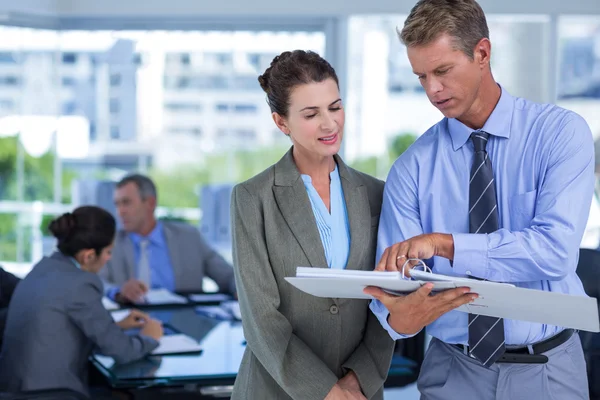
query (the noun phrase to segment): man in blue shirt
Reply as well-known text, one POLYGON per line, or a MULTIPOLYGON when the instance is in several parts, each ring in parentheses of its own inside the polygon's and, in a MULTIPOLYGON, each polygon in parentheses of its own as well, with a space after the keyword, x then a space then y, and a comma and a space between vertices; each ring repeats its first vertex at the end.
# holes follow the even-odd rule
MULTIPOLYGON (((490 68, 491 46, 485 15, 475 0, 420 0, 412 10, 399 34, 407 49, 410 62, 432 104, 446 117, 428 130, 395 163, 386 182, 378 240, 378 269, 399 270, 408 258, 423 258, 436 273, 511 283, 520 287, 576 295, 585 295, 576 271, 579 244, 585 228, 594 186, 594 154, 592 136, 587 124, 579 115, 552 105, 538 104, 512 96, 494 81, 490 68)), ((588 399, 586 368, 578 332, 556 326, 479 316, 451 311, 429 325, 428 332, 433 338, 423 363, 418 383, 423 399, 588 399), (516 356, 522 363, 512 363, 516 356)), ((377 298, 370 307, 394 339, 409 337, 424 328, 411 317, 415 304, 369 287, 367 292, 377 298)))
POLYGON ((114 197, 117 210, 124 229, 117 233, 111 259, 99 274, 105 283, 107 296, 120 302, 138 302, 149 289, 163 288, 173 292, 189 292, 202 293, 204 275, 214 280, 218 286, 220 292, 235 295, 235 283, 233 269, 202 237, 198 229, 186 224, 166 221, 157 221, 154 214, 157 202, 157 195, 155 185, 148 177, 137 174, 127 176, 118 182, 114 197))

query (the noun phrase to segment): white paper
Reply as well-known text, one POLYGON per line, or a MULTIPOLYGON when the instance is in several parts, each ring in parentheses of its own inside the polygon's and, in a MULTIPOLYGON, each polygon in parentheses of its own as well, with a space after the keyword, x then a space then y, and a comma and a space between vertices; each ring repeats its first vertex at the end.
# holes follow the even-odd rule
POLYGON ((156 355, 180 353, 200 352, 202 349, 199 343, 191 337, 184 334, 175 334, 173 335, 164 336, 159 340, 159 345, 151 354, 156 355))
MULTIPOLYGON (((433 291, 439 291, 460 287, 470 287, 471 291, 480 295, 474 302, 457 308, 458 311, 517 320, 521 320, 595 332, 600 332, 600 324, 596 299, 583 296, 575 296, 538 290, 519 288, 509 284, 423 273, 429 275, 427 281, 404 279, 396 272, 334 270, 322 268, 310 268, 314 271, 307 272, 305 268, 299 267, 297 273, 298 277, 288 277, 284 279, 303 292, 319 297, 367 299, 372 298, 362 292, 366 286, 374 286, 395 294, 407 294, 416 290, 427 282, 431 282, 434 286, 433 291)), ((414 276, 425 276, 422 274, 414 274, 414 276)))
POLYGON ((163 288, 159 289, 152 289, 147 292, 144 297, 144 300, 138 304, 160 305, 165 304, 184 304, 188 302, 186 298, 176 294, 170 292, 166 289, 163 288))
POLYGON ((238 301, 229 301, 221 304, 221 307, 227 311, 235 320, 241 321, 241 313, 239 303, 238 301))
POLYGON ((119 309, 119 305, 118 304, 107 297, 103 297, 102 299, 102 303, 105 309, 110 310, 114 310, 119 309))
POLYGON ((225 294, 219 293, 208 293, 204 294, 192 294, 187 297, 189 297, 191 301, 200 303, 203 302, 221 302, 231 300, 231 296, 225 294))
POLYGON ((121 321, 129 315, 131 311, 128 309, 124 309, 126 310, 121 310, 113 311, 110 313, 114 321, 117 322, 121 321))

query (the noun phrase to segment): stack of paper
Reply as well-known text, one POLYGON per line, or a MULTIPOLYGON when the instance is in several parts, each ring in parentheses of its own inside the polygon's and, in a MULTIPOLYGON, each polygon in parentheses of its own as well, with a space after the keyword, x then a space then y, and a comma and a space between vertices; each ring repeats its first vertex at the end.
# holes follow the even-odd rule
POLYGON ((182 296, 172 293, 166 289, 152 289, 147 292, 144 297, 143 301, 139 302, 138 304, 156 305, 179 304, 184 304, 188 302, 186 298, 182 296))
POLYGON ((595 332, 600 332, 600 324, 596 299, 585 296, 578 296, 516 287, 511 284, 493 282, 435 274, 419 271, 410 272, 414 279, 406 279, 398 272, 363 271, 297 267, 297 276, 284 278, 291 284, 303 292, 319 297, 366 299, 371 298, 362 291, 368 286, 379 287, 389 293, 401 295, 413 292, 429 281, 434 284, 434 292, 461 287, 469 287, 471 292, 478 294, 478 298, 473 302, 457 308, 458 311, 517 320, 521 320, 595 332))
POLYGON ((119 309, 119 305, 118 304, 107 297, 103 297, 102 299, 102 303, 105 309, 109 310, 115 310, 119 309))
POLYGON ((159 346, 151 353, 154 355, 180 354, 183 353, 199 353, 202 349, 199 343, 191 337, 184 334, 172 334, 174 335, 163 336, 159 342, 159 346))

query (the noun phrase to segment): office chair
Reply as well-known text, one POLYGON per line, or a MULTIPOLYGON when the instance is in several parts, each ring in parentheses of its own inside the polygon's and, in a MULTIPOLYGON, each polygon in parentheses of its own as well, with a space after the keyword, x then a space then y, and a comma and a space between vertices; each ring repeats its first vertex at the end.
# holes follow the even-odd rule
MULTIPOLYGON (((584 353, 586 359, 588 380, 591 400, 600 400, 600 333, 580 332, 580 336, 584 353)), ((580 249, 577 270, 577 274, 581 280, 585 291, 588 296, 600 299, 600 251, 589 249, 580 249)))

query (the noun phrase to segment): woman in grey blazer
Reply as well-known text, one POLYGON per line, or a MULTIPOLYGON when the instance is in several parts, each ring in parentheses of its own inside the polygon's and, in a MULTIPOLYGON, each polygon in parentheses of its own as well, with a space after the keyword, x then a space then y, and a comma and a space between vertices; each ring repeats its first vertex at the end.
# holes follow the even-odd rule
POLYGON ((384 182, 347 167, 338 155, 344 127, 344 114, 336 74, 330 64, 315 53, 296 50, 278 55, 258 81, 266 93, 274 121, 280 130, 290 138, 294 146, 277 164, 233 189, 232 202, 234 268, 247 346, 231 399, 381 399, 393 351, 393 342, 369 310, 369 301, 313 297, 298 290, 285 281, 285 277, 295 276, 296 266, 311 266, 315 268, 341 268, 370 271, 374 269, 376 239, 384 182))
POLYGON ((162 335, 162 328, 159 322, 138 311, 134 311, 122 321, 115 323, 109 313, 102 305, 103 286, 97 274, 110 257, 115 231, 115 219, 106 211, 97 207, 80 207, 73 212, 62 215, 50 224, 49 229, 58 240, 58 251, 51 256, 42 259, 16 288, 9 306, 2 352, 0 356, 0 390, 13 392, 60 388, 70 389, 88 396, 87 379, 88 358, 94 348, 120 362, 128 362, 141 358, 158 346, 158 341, 162 335), (128 335, 122 330, 141 326, 141 335, 128 335))

